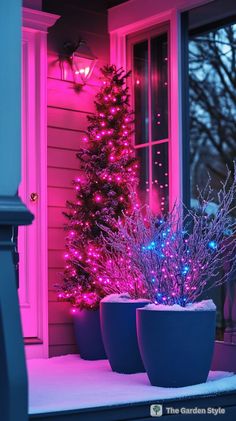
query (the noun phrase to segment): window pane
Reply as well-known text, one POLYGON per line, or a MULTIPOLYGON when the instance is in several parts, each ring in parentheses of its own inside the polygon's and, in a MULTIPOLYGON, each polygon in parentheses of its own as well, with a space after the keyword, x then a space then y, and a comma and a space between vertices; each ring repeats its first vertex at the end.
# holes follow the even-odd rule
POLYGON ((135 99, 134 103, 135 107, 135 143, 137 144, 144 143, 148 141, 148 41, 145 41, 134 45, 133 49, 134 59, 134 67, 133 71, 134 75, 134 95, 135 99))
MULTIPOLYGON (((236 24, 217 28, 213 31, 205 32, 196 36, 190 40, 189 45, 190 129, 190 155, 191 207, 196 208, 198 201, 198 188, 203 191, 209 173, 213 190, 211 199, 205 211, 214 218, 218 203, 217 193, 222 186, 221 182, 225 180, 227 171, 226 166, 233 171, 233 161, 236 156, 236 108, 235 67, 236 45, 236 24)), ((233 341, 235 316, 233 310, 236 306, 236 274, 234 273, 230 282, 206 292, 201 298, 212 298, 217 307, 217 339, 223 339, 228 342, 233 341)), ((222 264, 222 271, 228 270, 222 264)), ((235 212, 232 217, 236 218, 235 212)))
POLYGON ((140 179, 139 186, 138 190, 139 192, 139 198, 142 204, 149 203, 149 148, 147 147, 142 147, 144 148, 140 148, 136 149, 136 155, 139 161, 139 166, 140 164, 139 171, 139 181, 140 179))
POLYGON ((166 213, 168 211, 169 203, 169 197, 168 174, 168 142, 166 142, 161 144, 153 146, 152 149, 152 208, 155 213, 160 214, 166 213))
POLYGON ((152 106, 152 140, 159 140, 168 138, 168 50, 167 33, 166 33, 151 39, 151 84, 152 106))

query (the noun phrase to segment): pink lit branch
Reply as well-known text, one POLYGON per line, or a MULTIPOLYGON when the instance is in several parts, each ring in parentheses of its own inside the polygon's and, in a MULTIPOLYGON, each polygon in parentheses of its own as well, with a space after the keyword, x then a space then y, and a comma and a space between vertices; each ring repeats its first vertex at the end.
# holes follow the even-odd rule
POLYGON ((234 215, 235 207, 236 179, 230 186, 231 176, 230 171, 218 194, 218 209, 214 217, 207 215, 206 210, 208 202, 212 201, 212 190, 209 182, 203 192, 199 192, 199 208, 195 211, 176 207, 164 218, 158 218, 153 215, 148 207, 134 210, 133 214, 124 218, 123 222, 119 224, 116 233, 104 226, 104 248, 115 252, 114 256, 118 255, 129 256, 130 264, 136 277, 144 282, 144 289, 151 300, 156 303, 172 304, 177 303, 184 307, 189 302, 196 301, 203 291, 222 284, 227 281, 234 272, 236 267, 235 253, 236 249, 236 223, 234 215), (223 269, 226 262, 229 269, 226 273, 223 269))
POLYGON ((106 295, 124 293, 128 293, 132 299, 136 299, 143 298, 147 297, 147 292, 143 278, 143 276, 134 266, 131 260, 128 255, 124 255, 116 251, 109 251, 104 247, 103 257, 104 258, 97 262, 97 273, 94 278, 95 282, 98 282, 102 287, 106 295))

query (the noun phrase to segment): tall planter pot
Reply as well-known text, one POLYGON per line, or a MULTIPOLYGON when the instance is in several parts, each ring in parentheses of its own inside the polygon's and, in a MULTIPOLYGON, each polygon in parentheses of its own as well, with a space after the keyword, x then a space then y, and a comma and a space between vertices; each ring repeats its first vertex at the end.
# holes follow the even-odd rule
POLYGON ((139 347, 143 362, 149 378, 150 382, 153 386, 168 387, 182 387, 202 383, 206 381, 210 369, 214 346, 216 310, 202 311, 162 311, 148 310, 137 309, 137 332, 139 347))
POLYGON ((88 360, 92 360, 107 359, 102 339, 100 323, 99 310, 89 310, 85 309, 81 310, 78 309, 73 315, 74 327, 77 346, 80 354, 81 358, 88 360))
POLYGON ((100 315, 102 334, 105 350, 112 369, 115 372, 128 374, 132 373, 143 372, 145 371, 141 358, 138 346, 136 330, 136 309, 147 305, 147 301, 119 302, 102 302, 100 304, 100 315))

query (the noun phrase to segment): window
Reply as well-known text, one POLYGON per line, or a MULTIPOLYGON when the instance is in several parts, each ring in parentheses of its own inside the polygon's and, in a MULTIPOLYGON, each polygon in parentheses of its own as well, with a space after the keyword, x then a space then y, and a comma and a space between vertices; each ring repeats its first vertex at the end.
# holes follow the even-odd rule
POLYGON ((169 69, 168 60, 169 54, 168 29, 167 25, 154 29, 128 37, 127 46, 127 55, 128 68, 132 68, 132 84, 131 88, 132 106, 135 112, 134 137, 134 143, 140 164, 140 183, 139 188, 140 198, 142 203, 148 203, 156 213, 164 213, 168 210, 169 204, 169 179, 168 174, 169 128, 169 69))
MULTIPOLYGON (((210 29, 205 29, 191 37, 189 45, 190 127, 190 179, 191 185, 190 190, 192 207, 197 206, 197 185, 201 191, 205 185, 209 173, 211 177, 211 184, 213 188, 212 200, 208 205, 207 212, 213 216, 217 208, 217 192, 226 176, 226 165, 233 171, 233 161, 236 157, 236 99, 235 76, 236 40, 236 24, 232 23, 222 26, 222 23, 210 29)), ((235 328, 234 313, 236 295, 236 275, 226 284, 208 293, 217 305, 217 338, 226 340, 228 342, 233 341, 235 328)), ((236 217, 236 212, 231 216, 236 217)), ((224 266, 223 270, 228 270, 224 266)))
MULTIPOLYGON (((117 8, 109 9, 109 28, 111 35, 111 62, 128 69, 134 70, 134 45, 139 44, 136 48, 135 55, 141 55, 140 61, 144 64, 138 72, 146 72, 146 85, 142 87, 142 113, 138 108, 136 103, 136 115, 141 115, 140 121, 139 142, 137 138, 139 131, 136 131, 135 147, 141 158, 141 189, 146 200, 155 202, 151 193, 153 189, 152 178, 152 162, 154 142, 150 133, 152 129, 150 116, 153 111, 149 108, 154 106, 150 99, 150 87, 153 82, 150 77, 152 61, 151 46, 151 39, 167 33, 168 92, 167 98, 168 132, 166 139, 156 138, 156 146, 165 145, 169 154, 165 156, 169 171, 168 181, 169 186, 166 195, 170 210, 181 198, 187 206, 190 201, 190 186, 189 143, 191 143, 192 158, 194 158, 193 146, 199 145, 198 139, 189 138, 188 51, 188 32, 194 30, 196 36, 203 33, 197 30, 204 25, 204 34, 211 31, 213 27, 220 29, 226 22, 231 23, 236 21, 235 9, 232 0, 225 0, 222 8, 222 0, 190 0, 186 3, 184 9, 182 0, 175 0, 172 10, 169 2, 148 2, 147 6, 142 0, 134 0, 130 2, 125 2, 117 8), (215 26, 215 22, 221 23, 215 26)), ((219 288, 221 296, 221 303, 218 312, 218 332, 225 341, 220 343, 216 342, 215 349, 217 356, 213 368, 233 371, 235 366, 235 359, 236 325, 235 319, 236 299, 236 282, 232 278, 232 282, 223 288, 219 288), (222 317, 222 310, 224 314, 224 321, 222 317)), ((135 79, 133 74, 132 96, 134 109, 135 103, 135 79)), ((230 77, 235 76, 235 65, 230 77)), ((231 129, 235 128, 235 124, 227 126, 231 129)), ((212 53, 212 47, 205 53, 212 53)), ((230 111, 235 113, 235 105, 230 111)), ((232 144, 235 148, 235 136, 232 144)), ((198 175, 201 176, 200 168, 198 175)), ((204 158, 208 157, 206 152, 204 158)))

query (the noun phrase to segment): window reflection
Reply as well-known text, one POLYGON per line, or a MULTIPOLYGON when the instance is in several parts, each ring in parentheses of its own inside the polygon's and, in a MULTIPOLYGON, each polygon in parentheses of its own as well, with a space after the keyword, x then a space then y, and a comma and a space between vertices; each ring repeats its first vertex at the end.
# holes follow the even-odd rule
POLYGON ((136 155, 139 161, 139 191, 139 197, 141 204, 144 204, 149 202, 149 195, 150 191, 149 184, 149 148, 147 147, 144 147, 136 149, 136 155))
POLYGON ((135 108, 135 143, 138 144, 144 143, 148 141, 148 41, 145 41, 134 45, 133 51, 134 75, 134 86, 135 108))
POLYGON ((140 182, 139 191, 141 202, 149 204, 154 212, 160 214, 168 211, 169 203, 168 162, 168 149, 169 143, 168 134, 168 93, 169 89, 168 82, 168 26, 164 26, 142 33, 128 37, 128 50, 132 55, 127 57, 129 62, 132 63, 133 95, 133 104, 135 116, 134 138, 137 156, 140 162, 140 182))
POLYGON ((152 84, 151 88, 152 102, 152 140, 160 140, 168 138, 168 55, 167 36, 167 32, 161 35, 151 39, 151 78, 152 84))
MULTIPOLYGON (((226 164, 231 171, 233 167, 233 161, 236 156, 236 123, 235 68, 236 44, 236 24, 229 24, 223 27, 217 27, 213 30, 195 35, 189 42, 189 63, 190 127, 190 180, 191 206, 196 207, 198 203, 198 189, 202 190, 205 186, 209 174, 213 190, 211 200, 208 204, 207 211, 214 218, 217 207, 217 193, 222 186, 221 182, 226 178, 226 164)), ((212 298, 217 307, 217 339, 224 340, 228 342, 235 342, 236 322, 235 314, 236 304, 236 273, 233 273, 229 282, 206 293, 202 298, 212 298)), ((228 270, 226 263, 222 267, 222 271, 228 270)), ((236 212, 232 216, 236 219, 236 212)))

